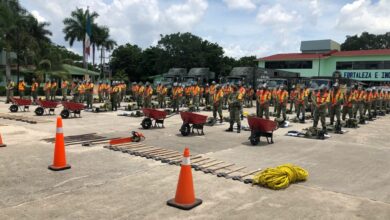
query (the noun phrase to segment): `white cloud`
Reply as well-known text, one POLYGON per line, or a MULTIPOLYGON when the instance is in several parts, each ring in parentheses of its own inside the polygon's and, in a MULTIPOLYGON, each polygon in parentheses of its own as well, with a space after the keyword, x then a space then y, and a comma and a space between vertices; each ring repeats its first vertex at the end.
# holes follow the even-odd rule
POLYGON ((31 10, 31 14, 39 21, 37 22, 46 22, 46 19, 42 16, 41 16, 39 12, 35 10, 33 10, 32 12, 31 10))
POLYGON ((165 11, 164 15, 166 19, 168 24, 175 25, 179 28, 183 30, 190 30, 192 26, 199 22, 208 7, 208 5, 207 1, 203 0, 187 0, 187 2, 183 4, 175 4, 171 6, 165 11))
POLYGON ((390 15, 389 11, 390 5, 390 0, 381 0, 377 1, 367 0, 356 0, 351 3, 345 4, 340 10, 336 25, 336 29, 344 31, 359 33, 364 31, 368 31, 374 33, 384 33, 390 30, 390 15))
POLYGON ((227 5, 229 9, 235 10, 236 9, 241 10, 239 9, 247 10, 251 10, 256 9, 256 7, 255 2, 254 4, 252 0, 224 0, 224 1, 227 5))
POLYGON ((277 4, 273 6, 266 9, 264 8, 259 9, 259 11, 257 15, 257 21, 262 25, 279 26, 283 26, 293 24, 299 24, 300 22, 300 16, 297 11, 293 10, 288 10, 279 4, 277 4))

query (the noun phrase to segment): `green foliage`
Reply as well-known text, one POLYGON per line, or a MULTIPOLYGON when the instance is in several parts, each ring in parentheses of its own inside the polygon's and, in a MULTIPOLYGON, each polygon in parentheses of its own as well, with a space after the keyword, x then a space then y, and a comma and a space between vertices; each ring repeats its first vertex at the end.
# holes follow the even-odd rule
POLYGON ((123 72, 127 74, 128 78, 135 79, 133 78, 138 79, 142 78, 143 72, 142 67, 139 65, 142 57, 142 49, 136 45, 126 44, 127 45, 122 45, 115 49, 112 54, 111 65, 112 70, 113 69, 114 73, 114 77, 118 74, 123 72))
POLYGON ((360 50, 379 49, 389 49, 390 47, 390 32, 384 34, 374 35, 376 34, 371 34, 367 32, 363 32, 360 36, 356 35, 351 36, 347 36, 347 38, 343 44, 341 44, 341 50, 360 50))

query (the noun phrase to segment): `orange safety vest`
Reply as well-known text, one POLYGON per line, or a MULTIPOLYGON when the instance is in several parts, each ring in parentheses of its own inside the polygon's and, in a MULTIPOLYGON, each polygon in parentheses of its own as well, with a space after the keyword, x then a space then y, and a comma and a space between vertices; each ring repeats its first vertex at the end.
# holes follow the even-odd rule
POLYGON ((332 91, 331 94, 331 98, 332 96, 331 103, 334 105, 335 104, 341 99, 342 95, 341 91, 339 89, 336 94, 337 95, 333 94, 336 92, 332 91))
POLYGON ((44 90, 45 91, 50 90, 51 86, 51 83, 45 83, 44 90))
POLYGON ((363 101, 364 100, 366 95, 365 92, 366 91, 361 91, 360 94, 358 90, 357 92, 356 95, 357 93, 356 100, 359 101, 363 101))
POLYGON ((288 92, 284 90, 282 91, 280 91, 278 95, 278 97, 279 103, 283 103, 286 99, 288 96, 288 92))
POLYGON ((321 96, 321 92, 318 92, 317 95, 317 106, 319 106, 324 103, 327 102, 328 98, 328 93, 326 92, 322 95, 324 96, 321 96))
POLYGON ((200 90, 201 90, 199 86, 195 86, 193 87, 192 88, 192 92, 193 96, 198 96, 200 94, 200 90))
POLYGON ((38 83, 37 82, 33 82, 32 84, 31 91, 36 91, 38 87, 38 83))
POLYGON ((352 102, 354 98, 354 95, 351 93, 349 96, 345 95, 347 96, 344 102, 343 106, 346 107, 352 107, 352 102))
POLYGON ((297 93, 297 101, 302 104, 304 103, 305 99, 306 96, 307 98, 306 91, 297 92, 299 91, 295 92, 297 93))
POLYGON ((67 81, 63 81, 61 85, 62 90, 63 89, 68 87, 68 82, 67 81))
POLYGON ((224 94, 226 94, 226 95, 231 93, 231 87, 229 86, 225 86, 223 90, 224 94))
POLYGON ((271 98, 271 92, 267 90, 260 90, 259 92, 258 90, 257 96, 260 104, 264 104, 264 102, 269 101, 271 98))
POLYGON ((365 101, 367 102, 371 102, 373 99, 373 95, 372 91, 370 92, 366 95, 366 97, 365 101))
POLYGON ((214 103, 216 103, 222 99, 223 95, 224 95, 222 90, 220 89, 219 91, 215 93, 213 99, 214 103))
POLYGON ((295 99, 297 95, 297 91, 296 90, 292 90, 290 93, 290 97, 289 95, 290 99, 290 100, 294 100, 295 99))
POLYGON ((240 87, 239 89, 239 93, 242 95, 245 95, 246 93, 246 91, 244 87, 240 87))
POLYGON ((161 85, 159 85, 156 89, 157 94, 162 94, 163 90, 163 86, 161 85))
POLYGON ((153 91, 152 87, 146 87, 144 91, 144 96, 148 97, 152 96, 153 92, 153 91))
POLYGON ((18 87, 19 91, 24 91, 25 90, 25 86, 26 86, 24 82, 19 82, 19 83, 18 87))

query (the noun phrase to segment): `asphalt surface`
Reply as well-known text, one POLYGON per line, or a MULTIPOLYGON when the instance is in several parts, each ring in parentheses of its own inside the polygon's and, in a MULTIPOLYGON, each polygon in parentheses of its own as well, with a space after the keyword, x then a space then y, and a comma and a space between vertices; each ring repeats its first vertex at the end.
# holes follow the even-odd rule
MULTIPOLYGON (((183 211, 167 206, 166 201, 174 197, 180 167, 105 149, 102 144, 89 147, 78 145, 66 146, 67 160, 72 169, 55 173, 47 169, 53 158, 53 144, 41 139, 55 137, 55 116, 34 116, 33 107, 30 112, 19 112, 13 114, 47 120, 46 123, 30 124, 18 121, 0 119, 0 132, 7 148, 0 148, 0 219, 211 219, 390 219, 390 142, 389 134, 390 124, 390 116, 381 117, 357 129, 348 129, 344 135, 331 134, 331 139, 320 140, 290 137, 284 135, 290 130, 299 130, 310 126, 311 120, 304 124, 292 123, 290 127, 277 129, 274 135, 274 144, 267 144, 263 138, 258 146, 253 146, 248 142, 249 132, 243 130, 240 134, 224 132, 228 123, 204 128, 205 136, 192 135, 187 137, 181 136, 179 130, 182 123, 179 114, 165 120, 165 128, 144 130, 140 126, 141 118, 117 116, 123 111, 103 113, 81 112, 82 118, 63 120, 65 136, 85 134, 93 132, 103 136, 112 137, 129 136, 132 130, 141 131, 146 137, 145 144, 181 151, 186 147, 190 148, 192 154, 201 154, 252 169, 265 168, 287 163, 293 163, 307 169, 310 175, 306 182, 295 184, 284 190, 276 191, 193 171, 196 197, 203 199, 203 204, 190 211, 183 211)), ((0 113, 9 113, 8 106, 0 101, 0 113)), ((200 114, 212 115, 209 111, 200 114)), ((251 113, 255 109, 244 109, 251 113)), ((243 125, 247 125, 245 118, 243 125)), ((59 114, 60 108, 55 111, 59 114)))

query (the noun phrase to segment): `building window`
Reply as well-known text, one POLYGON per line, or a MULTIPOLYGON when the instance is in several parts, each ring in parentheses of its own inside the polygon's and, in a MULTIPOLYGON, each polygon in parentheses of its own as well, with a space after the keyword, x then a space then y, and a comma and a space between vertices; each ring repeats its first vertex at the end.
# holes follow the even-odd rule
POLYGON ((351 70, 353 67, 353 63, 351 62, 337 62, 336 65, 336 69, 339 70, 351 70))
POLYGON ((336 69, 339 70, 358 70, 385 69, 390 69, 390 61, 354 61, 350 62, 336 62, 336 69))
POLYGON ((265 62, 265 68, 270 69, 312 69, 312 61, 272 61, 268 62, 265 62))

